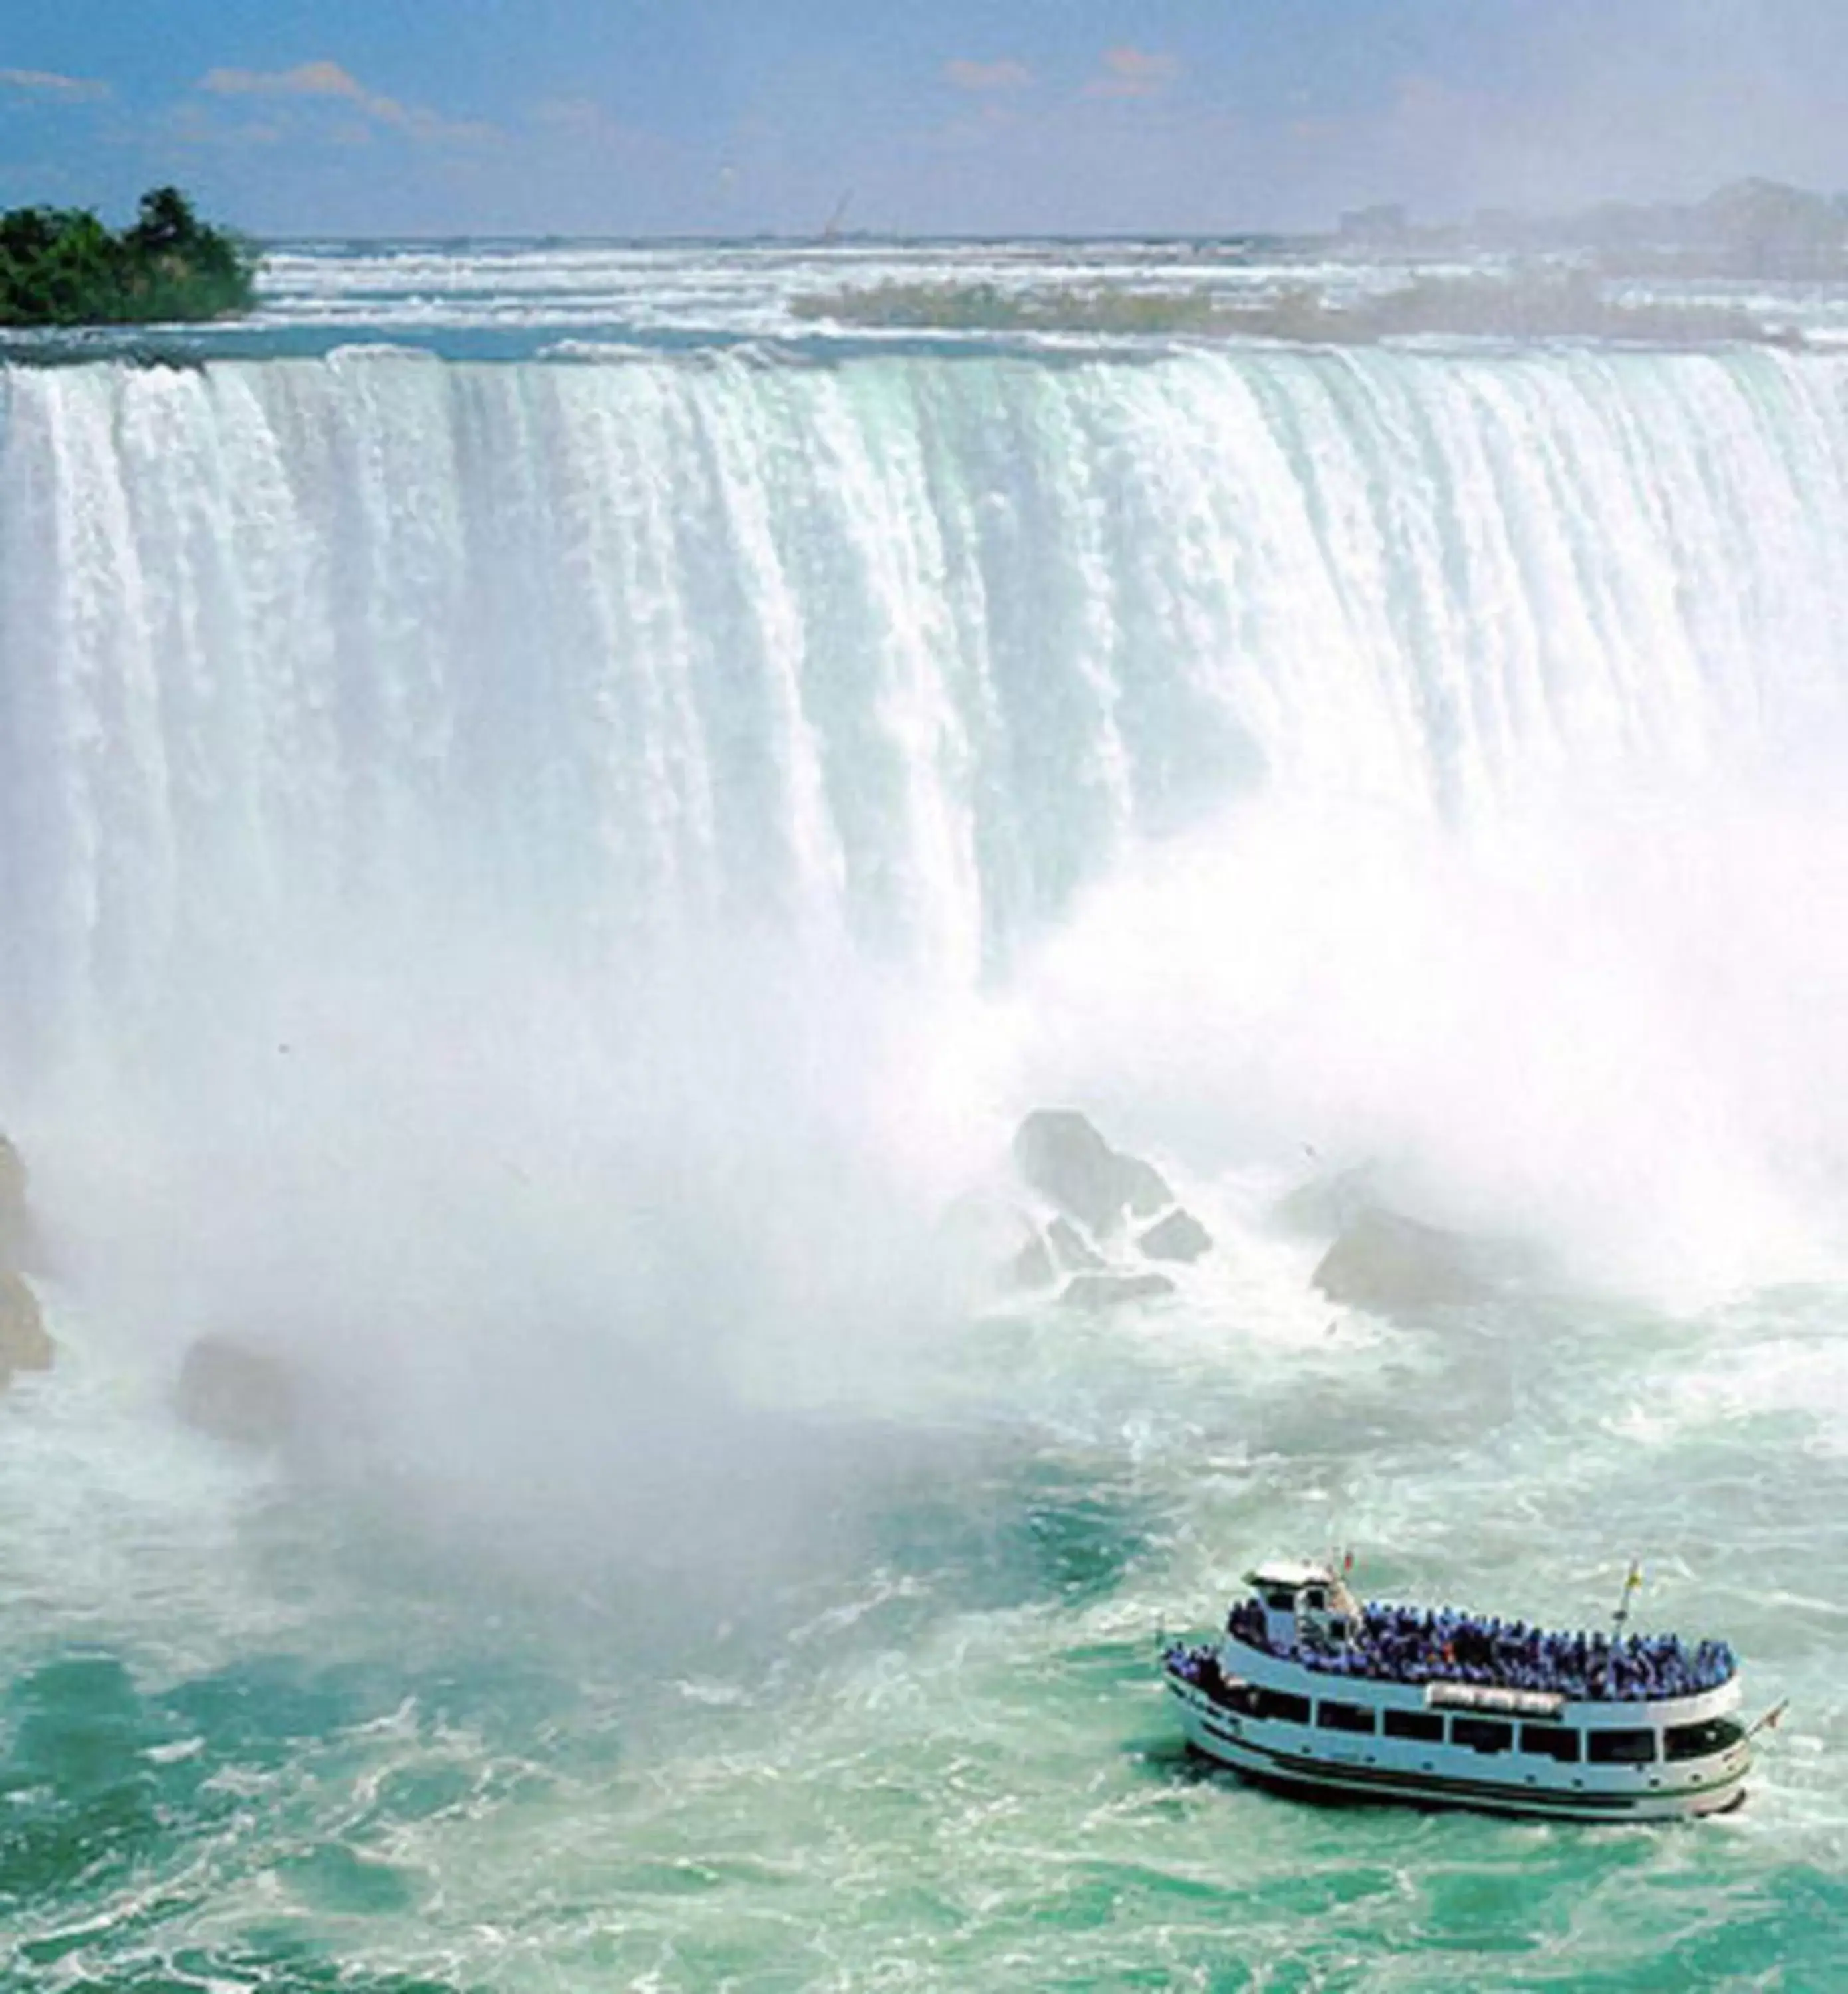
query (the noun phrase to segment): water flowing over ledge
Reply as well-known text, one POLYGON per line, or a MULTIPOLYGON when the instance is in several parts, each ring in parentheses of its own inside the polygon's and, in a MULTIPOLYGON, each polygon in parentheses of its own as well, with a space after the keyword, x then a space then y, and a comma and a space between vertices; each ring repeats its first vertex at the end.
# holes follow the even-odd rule
POLYGON ((1848 365, 1772 355, 1243 353, 1041 365, 1008 357, 776 366, 745 354, 579 368, 471 366, 357 352, 318 361, 9 370, 0 387, 0 881, 11 915, 0 1017, 10 1061, 150 1003, 212 961, 238 975, 291 934, 359 910, 386 919, 411 904, 517 904, 547 950, 620 943, 740 915, 844 933, 857 945, 960 981, 993 965, 1140 835, 1172 829, 1244 793, 1361 796, 1454 821, 1497 809, 1560 772, 1698 770, 1835 720, 1843 689, 1835 611, 1848 581, 1848 365))

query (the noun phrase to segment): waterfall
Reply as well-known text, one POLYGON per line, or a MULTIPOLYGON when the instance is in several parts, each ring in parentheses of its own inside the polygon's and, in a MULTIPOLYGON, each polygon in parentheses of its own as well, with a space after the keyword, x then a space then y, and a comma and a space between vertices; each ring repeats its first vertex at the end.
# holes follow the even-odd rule
POLYGON ((993 974, 1129 851, 1253 794, 1346 799, 1452 824, 1490 818, 1563 771, 1658 776, 1733 764, 1836 723, 1844 687, 1838 605, 1848 592, 1848 362, 1770 353, 1195 351, 1159 357, 863 355, 825 365, 746 349, 576 364, 471 365, 372 351, 173 368, 96 363, 0 373, 0 1076, 9 1077, 239 978, 353 922, 499 920, 548 959, 568 962, 741 923, 818 935, 955 985, 993 974))

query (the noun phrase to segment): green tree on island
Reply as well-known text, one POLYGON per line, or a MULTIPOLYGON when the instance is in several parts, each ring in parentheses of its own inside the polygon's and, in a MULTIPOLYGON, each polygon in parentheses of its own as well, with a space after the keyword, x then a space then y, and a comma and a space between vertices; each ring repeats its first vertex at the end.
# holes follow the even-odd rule
POLYGON ((0 326, 36 327, 202 320, 248 310, 252 303, 255 254, 236 235, 201 222, 184 194, 168 185, 142 195, 136 223, 121 232, 110 231, 91 211, 32 206, 0 214, 0 326))

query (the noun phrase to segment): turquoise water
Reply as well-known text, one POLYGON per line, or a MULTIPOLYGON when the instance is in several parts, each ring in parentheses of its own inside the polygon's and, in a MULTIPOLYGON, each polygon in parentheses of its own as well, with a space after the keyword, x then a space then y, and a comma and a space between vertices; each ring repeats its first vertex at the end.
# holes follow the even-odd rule
POLYGON ((1262 1338, 1202 1310, 1178 1355, 1157 1324, 1132 1334, 1017 1323, 958 1352, 956 1400, 873 1467, 852 1449, 834 1499, 857 1509, 797 1557, 769 1543, 711 1592, 543 1537, 489 1542, 377 1489, 327 1490, 211 1457, 210 1443, 142 1430, 152 1409, 116 1401, 97 1430, 101 1381, 83 1363, 7 1403, 5 1828, 0 1855, 12 1979, 40 1986, 1003 1986, 1829 1988, 1845 1920, 1839 1609, 1821 1569, 1846 1494, 1841 1420, 1816 1402, 1843 1362, 1834 1297, 1798 1293, 1692 1321, 1538 1310, 1412 1334, 1342 1322, 1262 1338), (1746 1657, 1752 1704, 1791 1698, 1737 1814, 1686 1827, 1598 1828, 1290 1803, 1188 1763, 1153 1679, 1157 1628, 1211 1622, 1245 1545, 1315 1542, 1353 1537, 1370 1585, 1569 1619, 1596 1613, 1625 1545, 1648 1552, 1645 1619, 1726 1631, 1746 1657), (1781 1352, 1781 1380, 1742 1391, 1740 1338, 1781 1352), (971 1371, 991 1399, 972 1419, 971 1371))
MULTIPOLYGON (((1363 351, 782 340, 787 299, 839 263, 713 250, 422 253, 284 257, 264 317, 179 370, 99 361, 0 369, 0 1113, 33 1166, 59 1367, 0 1396, 0 1983, 23 1989, 1833 1989, 1848 1950, 1843 1516, 1848 1514, 1848 975, 1838 749, 1848 738, 1848 373, 1829 354, 1428 348, 1363 351), (1642 1621, 1733 1643, 1754 1715, 1788 1698, 1738 1813, 1705 1824, 1608 1828, 1281 1801, 1188 1761, 1156 1680, 1161 1636, 1210 1629, 1252 1558, 1353 1546, 1364 1591, 1591 1625, 1640 1558, 1642 1621), (1167 1301, 1097 1319, 997 1293, 979 1276, 1026 1197, 1003 1163, 1020 1115, 1071 1101, 1165 1170, 1219 1243, 1167 1301), (1321 1303, 1274 1201, 1309 1173, 1373 1156, 1429 1219, 1538 1245, 1528 1290, 1406 1324, 1321 1303), (204 1333, 263 1341, 307 1381, 303 1432, 272 1453, 190 1432, 173 1410, 181 1355, 204 1333)), ((1136 251, 959 251, 960 274, 1062 283, 1136 251)))

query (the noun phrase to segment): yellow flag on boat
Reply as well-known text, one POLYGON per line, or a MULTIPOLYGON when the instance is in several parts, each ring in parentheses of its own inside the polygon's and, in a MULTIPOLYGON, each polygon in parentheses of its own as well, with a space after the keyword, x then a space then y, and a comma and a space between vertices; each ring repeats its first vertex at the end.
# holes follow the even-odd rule
POLYGON ((1640 1563, 1632 1560, 1620 1593, 1619 1604, 1613 1615, 1613 1630, 1620 1631, 1627 1623, 1633 1593, 1641 1586, 1642 1575, 1640 1563))

